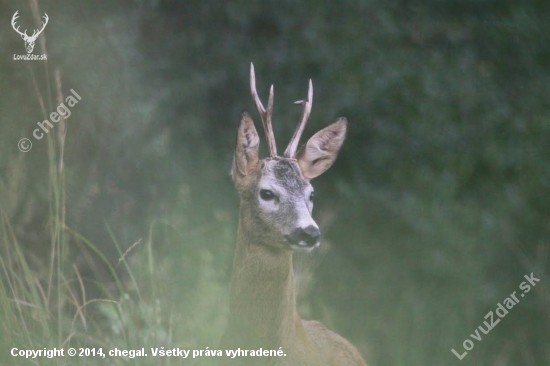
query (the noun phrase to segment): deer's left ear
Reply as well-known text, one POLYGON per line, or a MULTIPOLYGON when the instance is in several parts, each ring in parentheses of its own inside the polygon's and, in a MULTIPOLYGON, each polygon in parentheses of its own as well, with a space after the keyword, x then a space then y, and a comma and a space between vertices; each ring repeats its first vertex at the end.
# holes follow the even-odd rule
POLYGON ((315 134, 308 141, 297 153, 297 159, 303 175, 307 180, 312 179, 322 174, 333 164, 344 141, 347 129, 347 118, 341 117, 331 124, 315 134))

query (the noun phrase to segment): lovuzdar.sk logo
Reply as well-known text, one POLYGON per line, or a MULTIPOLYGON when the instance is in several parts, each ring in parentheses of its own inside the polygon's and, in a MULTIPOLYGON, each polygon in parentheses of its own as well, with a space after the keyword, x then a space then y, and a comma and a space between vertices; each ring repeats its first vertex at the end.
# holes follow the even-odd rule
POLYGON ((44 12, 42 27, 40 30, 36 29, 34 30, 32 35, 30 37, 27 33, 27 29, 23 32, 19 31, 19 26, 16 25, 16 21, 19 16, 17 10, 12 18, 11 24, 13 28, 21 37, 24 41, 27 54, 25 55, 18 55, 14 54, 14 60, 47 60, 47 54, 37 55, 32 54, 36 41, 38 37, 43 31, 48 23, 49 19, 48 15, 44 12))

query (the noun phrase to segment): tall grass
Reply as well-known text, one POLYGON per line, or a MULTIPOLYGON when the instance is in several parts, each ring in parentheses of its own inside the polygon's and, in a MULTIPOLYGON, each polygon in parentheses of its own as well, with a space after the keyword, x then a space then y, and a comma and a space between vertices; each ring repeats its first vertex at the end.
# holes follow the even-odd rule
MULTIPOLYGON (((21 364, 25 362, 43 365, 92 364, 105 364, 105 360, 98 358, 72 358, 67 356, 67 348, 102 348, 105 353, 114 346, 125 349, 142 347, 155 341, 165 344, 169 343, 170 333, 151 324, 161 324, 158 315, 162 313, 158 301, 149 306, 143 298, 137 280, 127 260, 129 252, 137 246, 138 242, 124 253, 110 228, 106 227, 120 256, 119 264, 123 264, 126 274, 121 275, 96 245, 68 226, 66 219, 66 178, 64 166, 65 142, 67 127, 63 118, 55 127, 56 131, 46 134, 48 175, 47 183, 49 208, 45 227, 49 248, 49 258, 36 258, 19 240, 3 205, 10 206, 16 196, 25 193, 18 190, 17 184, 7 185, 0 199, 0 313, 0 364, 21 364), (115 284, 114 288, 83 278, 79 269, 77 251, 87 248, 108 271, 115 284), (24 360, 10 356, 12 348, 23 350, 34 350, 60 348, 65 349, 65 357, 47 358, 43 357, 33 360, 24 360), (87 286, 91 283, 102 289, 103 296, 99 298, 87 298, 87 286), (135 339, 143 335, 137 328, 140 323, 145 323, 149 332, 146 339, 135 339), (126 282, 122 278, 130 278, 126 282)), ((54 83, 50 82, 49 66, 46 61, 44 68, 46 83, 46 92, 42 93, 32 68, 30 72, 44 119, 48 119, 47 110, 54 110, 54 99, 59 105, 64 101, 60 70, 54 72, 54 83), (55 87, 55 93, 50 92, 52 83, 55 87)), ((12 163, 8 176, 16 178, 24 174, 26 163, 22 158, 12 163)), ((149 275, 153 274, 151 245, 153 238, 151 234, 147 241, 149 260, 149 275)), ((36 19, 41 19, 37 0, 30 0, 30 6, 36 19)), ((109 364, 126 364, 127 358, 111 358, 109 364)), ((43 53, 47 53, 45 36, 41 35, 39 43, 43 53)))
MULTIPOLYGON (((1 206, 0 289, 0 358, 10 364, 24 364, 22 360, 11 356, 11 348, 35 350, 58 348, 73 348, 103 348, 104 353, 116 347, 122 349, 140 349, 144 347, 171 346, 172 336, 168 321, 171 316, 159 299, 162 295, 162 287, 155 286, 156 282, 152 244, 155 239, 152 228, 146 242, 138 241, 124 251, 108 224, 106 228, 119 255, 118 265, 114 266, 95 244, 68 226, 66 222, 65 173, 59 151, 60 139, 47 134, 48 141, 49 189, 50 206, 46 227, 50 245, 49 258, 34 258, 19 240, 12 227, 9 218, 1 206), (78 264, 79 252, 87 249, 107 269, 115 285, 109 286, 82 277, 78 264), (141 250, 137 265, 147 270, 135 274, 129 261, 132 250, 140 250, 140 246, 146 246, 148 251, 141 250), (102 289, 103 296, 99 298, 88 298, 87 287, 91 284, 102 289), (145 287, 155 289, 143 295, 139 283, 144 283, 145 287)), ((73 358, 67 356, 50 359, 42 357, 32 362, 41 365, 94 364, 105 364, 105 360, 99 357, 73 358)), ((128 357, 109 358, 109 365, 128 364, 128 357)), ((25 169, 25 161, 19 161, 12 169, 19 170, 25 169)), ((2 202, 16 192, 3 192, 2 202)), ((149 364, 150 362, 134 359, 131 364, 149 364)))
MULTIPOLYGON (((146 240, 139 239, 131 245, 120 243, 109 223, 104 225, 119 256, 116 265, 92 242, 67 224, 66 178, 63 157, 67 129, 65 125, 57 125, 58 134, 47 133, 48 195, 49 206, 44 237, 49 239, 49 258, 36 258, 17 236, 2 204, 7 204, 18 193, 16 185, 1 193, 0 202, 1 223, 0 268, 0 364, 21 364, 58 365, 103 365, 107 362, 112 365, 139 364, 150 365, 151 358, 108 357, 108 351, 115 348, 128 350, 154 347, 183 348, 214 346, 212 340, 217 338, 223 326, 224 316, 216 311, 225 293, 211 255, 205 250, 194 252, 191 257, 200 264, 200 271, 194 274, 193 286, 183 298, 168 280, 173 280, 176 275, 165 268, 179 268, 170 258, 163 260, 154 257, 154 243, 159 241, 155 232, 165 241, 182 241, 182 235, 169 223, 159 220, 152 223, 146 240), (66 356, 49 359, 43 357, 33 360, 25 360, 11 356, 11 348, 34 350, 63 348, 66 356), (102 265, 107 271, 112 283, 102 283, 93 278, 83 278, 81 268, 83 256, 102 265), (106 357, 67 357, 67 348, 101 348, 106 357), (89 286, 100 288, 101 297, 90 298, 89 286), (175 330, 172 323, 185 324, 175 330)), ((13 164, 8 176, 17 177, 27 166, 22 158, 13 164)), ((55 71, 55 82, 58 102, 63 101, 61 75, 55 71)), ((182 364, 180 358, 162 358, 163 364, 182 364)), ((209 365, 210 361, 201 359, 200 364, 209 365)), ((181 218, 175 217, 168 221, 178 222, 181 218)), ((41 104, 46 99, 38 93, 41 104)))

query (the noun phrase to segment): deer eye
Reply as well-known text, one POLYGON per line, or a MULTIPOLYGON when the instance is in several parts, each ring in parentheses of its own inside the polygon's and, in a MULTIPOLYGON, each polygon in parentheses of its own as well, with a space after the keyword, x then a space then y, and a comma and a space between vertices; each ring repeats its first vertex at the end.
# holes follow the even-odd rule
POLYGON ((311 192, 310 197, 309 196, 310 201, 313 201, 314 196, 314 192, 311 192))
POLYGON ((269 190, 264 189, 260 190, 260 198, 266 201, 270 201, 274 199, 275 198, 275 194, 270 190, 269 190))

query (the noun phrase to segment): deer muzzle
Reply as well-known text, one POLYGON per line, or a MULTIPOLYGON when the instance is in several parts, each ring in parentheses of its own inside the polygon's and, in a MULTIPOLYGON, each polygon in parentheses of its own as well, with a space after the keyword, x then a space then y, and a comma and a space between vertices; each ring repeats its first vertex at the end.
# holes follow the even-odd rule
POLYGON ((292 248, 293 249, 300 252, 307 252, 319 246, 321 233, 317 227, 311 225, 304 228, 298 228, 293 231, 290 235, 286 235, 285 238, 292 248))

